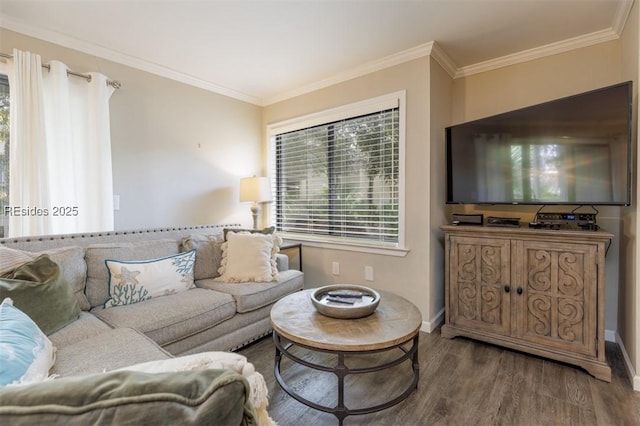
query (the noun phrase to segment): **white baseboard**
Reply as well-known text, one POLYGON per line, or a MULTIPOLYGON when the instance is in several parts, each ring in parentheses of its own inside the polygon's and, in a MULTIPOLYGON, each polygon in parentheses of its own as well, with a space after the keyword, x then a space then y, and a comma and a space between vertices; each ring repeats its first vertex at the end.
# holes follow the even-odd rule
POLYGON ((617 332, 613 330, 607 330, 605 329, 604 333, 605 337, 605 341, 616 342, 617 342, 617 340, 616 336, 617 332))
POLYGON ((444 320, 445 311, 443 307, 436 315, 436 316, 429 321, 422 321, 422 324, 420 330, 429 333, 433 332, 444 320))
POLYGON ((620 335, 615 331, 615 341, 619 346, 622 352, 625 363, 626 369, 633 387, 633 391, 640 391, 640 375, 637 374, 632 364, 620 335))

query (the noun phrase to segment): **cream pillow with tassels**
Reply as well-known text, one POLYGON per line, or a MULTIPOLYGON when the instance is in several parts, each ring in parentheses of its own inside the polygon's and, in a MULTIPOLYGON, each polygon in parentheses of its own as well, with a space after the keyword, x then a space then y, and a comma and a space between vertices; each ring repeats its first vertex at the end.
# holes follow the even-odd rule
POLYGON ((277 234, 266 235, 257 233, 239 232, 227 232, 227 240, 222 246, 223 253, 219 272, 221 276, 213 280, 220 282, 266 282, 277 281, 279 277, 276 261, 276 255, 282 240, 277 234))

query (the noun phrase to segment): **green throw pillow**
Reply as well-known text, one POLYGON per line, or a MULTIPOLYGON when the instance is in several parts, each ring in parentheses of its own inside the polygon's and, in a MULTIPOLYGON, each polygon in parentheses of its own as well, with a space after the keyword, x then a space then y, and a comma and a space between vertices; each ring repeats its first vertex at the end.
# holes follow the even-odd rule
POLYGON ((49 335, 79 318, 80 309, 72 287, 61 274, 59 266, 50 259, 48 255, 44 254, 31 261, 20 266, 16 269, 0 278, 0 300, 8 297, 12 299, 15 306, 31 318, 45 334, 49 335))

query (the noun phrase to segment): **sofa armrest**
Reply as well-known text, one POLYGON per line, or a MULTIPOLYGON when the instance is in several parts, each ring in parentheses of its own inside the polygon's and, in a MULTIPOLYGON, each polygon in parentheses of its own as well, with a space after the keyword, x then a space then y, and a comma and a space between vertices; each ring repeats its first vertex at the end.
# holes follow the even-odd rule
POLYGON ((22 425, 51 424, 86 425, 91 424, 234 424, 241 425, 256 424, 256 414, 249 401, 250 392, 249 384, 243 376, 231 370, 222 369, 207 369, 209 370, 162 373, 146 373, 130 371, 118 371, 84 376, 66 377, 33 384, 0 388, 0 424, 22 425))
POLYGON ((289 259, 287 255, 278 253, 276 256, 276 262, 279 273, 285 271, 289 269, 289 259))

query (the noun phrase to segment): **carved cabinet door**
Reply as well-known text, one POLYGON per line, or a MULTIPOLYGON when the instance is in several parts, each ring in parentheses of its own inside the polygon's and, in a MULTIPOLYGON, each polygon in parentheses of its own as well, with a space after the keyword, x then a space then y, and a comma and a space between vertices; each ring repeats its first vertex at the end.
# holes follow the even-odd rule
POLYGON ((597 293, 597 245, 522 241, 518 245, 518 256, 513 257, 523 264, 517 266, 520 271, 516 290, 513 294, 512 302, 517 313, 516 334, 520 339, 559 350, 588 355, 596 355, 597 293))
POLYGON ((449 259, 450 263, 449 292, 449 323, 503 335, 509 335, 510 323, 509 295, 510 287, 510 240, 451 236, 449 259))

